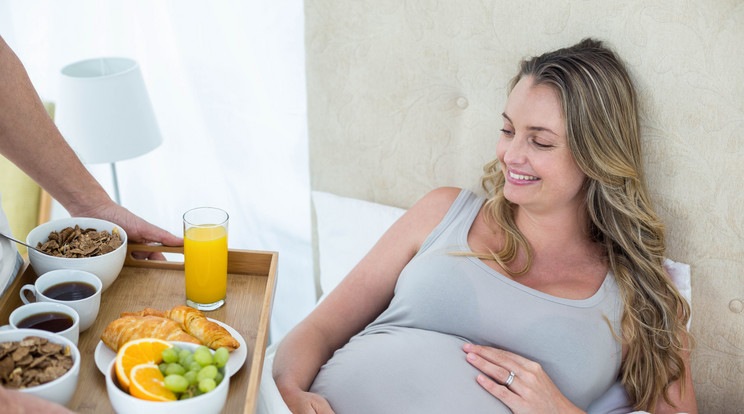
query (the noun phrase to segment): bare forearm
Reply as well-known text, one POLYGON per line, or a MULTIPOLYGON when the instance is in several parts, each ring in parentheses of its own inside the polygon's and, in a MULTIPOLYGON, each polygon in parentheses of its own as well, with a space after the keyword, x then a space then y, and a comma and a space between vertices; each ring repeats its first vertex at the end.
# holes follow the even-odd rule
POLYGON ((83 209, 110 203, 108 195, 82 164, 74 152, 65 141, 48 115, 21 62, 1 37, 0 39, 0 118, 0 152, 30 176, 73 214, 83 209))
POLYGON ((332 356, 333 351, 326 343, 327 338, 322 335, 319 330, 313 328, 305 321, 297 326, 284 338, 280 344, 275 357, 273 367, 273 376, 279 390, 285 400, 289 394, 298 391, 308 391, 321 366, 332 356))

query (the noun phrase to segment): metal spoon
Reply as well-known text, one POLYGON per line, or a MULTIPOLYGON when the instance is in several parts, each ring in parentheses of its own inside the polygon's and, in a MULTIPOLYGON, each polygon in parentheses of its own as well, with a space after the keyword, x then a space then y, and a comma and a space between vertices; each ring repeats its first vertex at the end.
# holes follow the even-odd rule
POLYGON ((43 251, 33 246, 27 244, 12 237, 6 235, 2 233, 0 233, 0 236, 4 237, 19 244, 26 246, 27 248, 35 250, 41 253, 45 253, 43 251))

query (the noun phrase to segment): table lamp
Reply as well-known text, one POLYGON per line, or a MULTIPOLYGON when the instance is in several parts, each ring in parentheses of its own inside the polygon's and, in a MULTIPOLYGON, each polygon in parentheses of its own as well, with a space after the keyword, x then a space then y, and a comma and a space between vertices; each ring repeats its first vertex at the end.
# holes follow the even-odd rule
POLYGON ((62 68, 59 95, 56 107, 56 122, 60 131, 83 162, 88 164, 109 163, 111 168, 116 203, 121 204, 115 163, 142 155, 154 149, 161 144, 162 140, 139 66, 136 61, 126 58, 109 57, 89 59, 73 63, 62 68))

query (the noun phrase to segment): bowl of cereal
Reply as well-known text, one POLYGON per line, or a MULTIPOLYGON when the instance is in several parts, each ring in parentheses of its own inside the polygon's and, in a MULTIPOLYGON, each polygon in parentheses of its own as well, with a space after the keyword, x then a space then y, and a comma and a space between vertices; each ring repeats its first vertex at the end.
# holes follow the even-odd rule
POLYGON ((29 260, 37 276, 53 270, 64 269, 73 269, 82 270, 95 274, 102 282, 102 291, 107 289, 118 276, 122 268, 126 257, 127 243, 127 234, 120 226, 102 219, 78 217, 58 219, 42 224, 30 231, 26 239, 26 243, 41 250, 28 249, 29 260))
POLYGON ((7 389, 13 389, 63 405, 67 405, 74 395, 77 384, 80 368, 80 354, 78 348, 68 339, 57 334, 37 329, 5 329, 0 332, 0 384, 7 389))

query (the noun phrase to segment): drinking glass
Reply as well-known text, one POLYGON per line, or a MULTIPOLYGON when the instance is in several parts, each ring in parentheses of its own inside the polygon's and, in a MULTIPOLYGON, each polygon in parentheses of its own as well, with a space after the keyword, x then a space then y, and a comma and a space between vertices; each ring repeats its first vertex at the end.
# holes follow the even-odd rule
POLYGON ((226 296, 227 274, 227 240, 229 215, 223 210, 212 207, 198 207, 190 210, 183 214, 184 236, 184 253, 186 304, 196 309, 209 311, 214 310, 224 305, 226 296))

